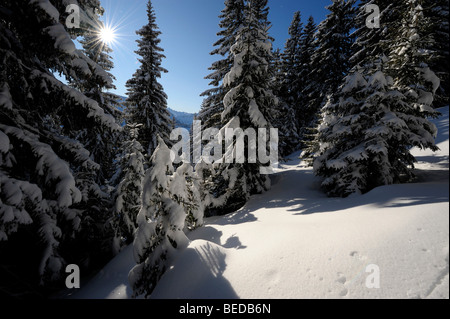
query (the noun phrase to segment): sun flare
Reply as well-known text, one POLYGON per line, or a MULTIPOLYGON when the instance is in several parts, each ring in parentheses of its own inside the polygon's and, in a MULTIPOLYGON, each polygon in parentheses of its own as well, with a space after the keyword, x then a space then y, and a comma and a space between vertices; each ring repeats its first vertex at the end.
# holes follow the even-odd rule
POLYGON ((106 26, 102 28, 99 33, 99 37, 102 42, 108 45, 111 45, 114 41, 115 43, 116 37, 115 30, 112 28, 106 26))

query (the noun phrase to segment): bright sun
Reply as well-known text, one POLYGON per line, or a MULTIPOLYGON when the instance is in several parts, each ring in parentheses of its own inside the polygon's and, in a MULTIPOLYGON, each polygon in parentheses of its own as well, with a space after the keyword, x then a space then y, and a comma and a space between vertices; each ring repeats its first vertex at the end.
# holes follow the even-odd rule
POLYGON ((110 45, 115 41, 116 37, 115 30, 109 27, 104 26, 100 31, 100 34, 99 34, 101 41, 105 43, 106 44, 110 45))

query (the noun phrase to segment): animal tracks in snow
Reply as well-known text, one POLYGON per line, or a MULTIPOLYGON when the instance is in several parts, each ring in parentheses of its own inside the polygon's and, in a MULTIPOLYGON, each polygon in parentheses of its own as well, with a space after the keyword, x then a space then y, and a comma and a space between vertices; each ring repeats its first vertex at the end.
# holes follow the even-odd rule
MULTIPOLYGON (((352 251, 348 253, 347 257, 343 256, 344 261, 351 257, 352 261, 350 263, 347 261, 343 264, 352 266, 351 269, 343 270, 336 272, 335 279, 334 287, 334 291, 329 291, 341 298, 349 297, 351 292, 352 288, 357 289, 368 289, 365 284, 367 276, 370 274, 366 272, 368 264, 368 257, 358 251, 352 251)), ((336 256, 328 259, 330 263, 331 262, 335 261, 336 265, 340 259, 336 256)), ((339 267, 338 265, 335 266, 339 267)))

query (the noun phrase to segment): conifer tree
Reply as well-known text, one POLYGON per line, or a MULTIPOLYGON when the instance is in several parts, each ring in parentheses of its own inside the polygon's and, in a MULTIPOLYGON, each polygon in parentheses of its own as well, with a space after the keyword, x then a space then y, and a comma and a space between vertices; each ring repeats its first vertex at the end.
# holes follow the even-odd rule
POLYGON ((280 143, 279 147, 280 155, 284 157, 292 153, 299 145, 299 139, 297 126, 298 124, 296 115, 300 102, 298 98, 302 83, 298 76, 300 70, 299 57, 300 40, 302 29, 301 16, 300 12, 295 12, 293 20, 289 29, 290 38, 287 40, 284 51, 281 55, 280 68, 275 70, 276 78, 276 86, 273 91, 280 100, 277 116, 274 116, 274 121, 273 125, 280 129, 280 143))
POLYGON ((189 163, 184 163, 178 167, 171 181, 169 190, 171 195, 178 204, 182 206, 186 214, 185 231, 191 231, 203 225, 204 205, 201 199, 199 179, 197 175, 194 172, 192 165, 189 163))
MULTIPOLYGON (((283 158, 288 156, 298 149, 299 150, 300 138, 297 132, 296 119, 294 115, 296 113, 293 107, 287 103, 281 98, 279 98, 277 109, 273 110, 272 115, 274 119, 273 122, 273 126, 279 130, 279 143, 278 148, 280 157, 283 158)), ((273 87, 273 92, 278 98, 278 87, 273 87)))
POLYGON ((330 12, 325 20, 319 24, 314 45, 316 49, 312 57, 310 81, 305 88, 304 93, 307 97, 307 111, 317 115, 319 111, 325 104, 329 95, 335 93, 350 69, 349 59, 352 55, 352 48, 353 38, 351 32, 354 27, 355 5, 355 0, 333 0, 333 3, 327 8, 330 12))
MULTIPOLYGON (((116 80, 115 76, 110 71, 114 68, 114 64, 110 55, 113 51, 109 45, 101 39, 101 34, 105 26, 103 22, 98 21, 97 24, 89 26, 80 42, 83 48, 84 53, 102 69, 107 72, 109 76, 112 80, 116 80)), ((87 96, 97 102, 105 111, 105 113, 110 114, 115 117, 119 117, 119 112, 117 108, 119 104, 118 102, 119 97, 115 94, 108 91, 116 89, 116 87, 112 82, 102 83, 91 78, 80 83, 74 83, 75 86, 87 96)))
POLYGON ((133 244, 134 250, 134 257, 137 264, 129 273, 129 280, 134 292, 134 296, 150 296, 159 280, 166 270, 177 249, 187 248, 188 240, 183 231, 185 227, 186 214, 182 205, 171 194, 175 187, 184 187, 177 178, 175 185, 172 183, 174 171, 171 158, 171 152, 162 138, 158 137, 158 146, 151 157, 151 166, 145 175, 141 209, 137 218, 138 226, 133 244))
POLYGON ((395 39, 392 43, 388 64, 388 71, 394 80, 394 84, 408 99, 410 106, 407 112, 414 116, 424 117, 424 118, 436 116, 438 114, 434 110, 423 105, 432 105, 436 93, 440 86, 440 80, 430 68, 429 62, 433 60, 432 52, 426 49, 434 42, 432 35, 427 31, 431 26, 432 22, 430 18, 426 17, 419 0, 408 0, 402 13, 402 23, 395 34, 395 39))
POLYGON ((441 85, 436 94, 434 106, 439 107, 444 106, 449 104, 450 83, 449 71, 450 67, 449 62, 450 58, 449 49, 450 44, 449 33, 449 0, 424 0, 423 2, 424 16, 430 19, 431 26, 428 32, 430 32, 433 39, 428 48, 433 53, 433 58, 428 63, 431 69, 434 71, 441 81, 441 85))
POLYGON ((203 205, 204 209, 204 214, 207 218, 208 208, 211 204, 213 199, 212 191, 214 187, 214 169, 212 164, 206 163, 202 157, 201 160, 196 164, 195 169, 195 173, 199 183, 199 188, 198 188, 200 196, 200 201, 203 205))
MULTIPOLYGON (((330 196, 346 196, 355 192, 364 193, 377 186, 401 182, 410 181, 414 178, 412 169, 416 160, 409 151, 413 147, 437 150, 435 143, 436 128, 428 119, 437 115, 432 106, 440 81, 428 64, 432 60, 432 52, 426 48, 433 42, 429 30, 432 25, 431 20, 426 17, 419 0, 411 0, 386 6, 385 18, 400 17, 389 22, 383 21, 388 25, 381 31, 365 31, 363 26, 357 31, 358 37, 355 46, 361 48, 352 60, 358 62, 337 94, 332 95, 323 111, 323 120, 317 131, 314 166, 316 174, 325 177, 323 185, 330 196), (370 55, 384 52, 389 52, 389 58, 384 57, 375 63, 371 61, 370 55), (380 41, 381 45, 377 46, 375 41, 380 41)), ((359 20, 364 15, 361 10, 359 20)))
MULTIPOLYGON (((79 133, 78 139, 90 150, 92 159, 100 165, 100 169, 97 179, 99 183, 106 184, 113 174, 114 167, 113 162, 118 145, 114 143, 118 138, 117 133, 104 131, 94 128, 89 130, 85 130, 79 133)), ((86 29, 83 38, 79 41, 82 45, 84 53, 101 68, 106 71, 112 80, 116 79, 110 71, 114 68, 114 64, 110 55, 112 51, 108 44, 101 40, 101 33, 104 26, 103 22, 99 21, 92 25, 88 25, 86 29)), ((113 82, 105 83, 100 81, 93 76, 86 79, 71 84, 88 97, 96 101, 106 114, 110 114, 119 121, 121 115, 118 109, 120 97, 108 91, 117 89, 113 82)))
POLYGON ((312 84, 314 81, 312 65, 312 57, 315 51, 315 34, 317 30, 317 27, 312 16, 310 16, 306 25, 300 37, 300 41, 297 77, 301 83, 298 88, 298 106, 296 109, 296 123, 301 147, 304 148, 304 141, 308 140, 309 129, 314 126, 317 120, 317 110, 311 109, 308 103, 309 99, 309 93, 307 89, 313 89, 312 84))
MULTIPOLYGON (((245 9, 245 24, 240 27, 236 42, 231 48, 231 52, 234 58, 234 64, 230 72, 225 76, 224 85, 230 89, 224 99, 225 110, 222 114, 222 133, 226 128, 245 131, 249 128, 255 129, 264 128, 272 128, 272 109, 277 106, 278 102, 271 89, 271 83, 270 64, 272 60, 271 42, 268 35, 269 23, 267 19, 268 10, 266 1, 249 1, 245 9)), ((263 166, 257 159, 256 163, 250 163, 249 158, 244 158, 243 162, 234 161, 230 164, 225 158, 230 154, 236 154, 236 157, 241 156, 236 150, 237 146, 234 142, 225 150, 226 154, 217 171, 214 194, 216 199, 220 197, 221 204, 218 208, 222 213, 235 210, 243 206, 252 194, 260 193, 270 188, 270 181, 267 175, 261 174, 259 169, 263 166)), ((249 144, 245 143, 245 149, 248 149, 249 144)))
POLYGON ((116 195, 115 204, 113 208, 113 219, 115 234, 115 250, 119 252, 122 246, 132 244, 134 237, 134 233, 137 227, 137 216, 141 207, 142 189, 143 180, 145 175, 144 169, 145 159, 143 155, 144 150, 141 144, 137 141, 139 134, 139 128, 143 125, 131 124, 127 124, 125 131, 129 139, 124 141, 122 146, 123 154, 120 159, 119 173, 122 177, 116 191, 116 195))
POLYGON ((301 89, 298 85, 299 58, 300 58, 299 52, 300 48, 300 41, 303 29, 303 25, 301 21, 301 14, 298 10, 294 15, 293 19, 289 28, 289 33, 290 37, 286 42, 284 51, 282 55, 282 69, 283 77, 281 85, 281 97, 290 105, 296 108, 298 101, 298 93, 301 89))
POLYGON ((161 66, 164 57, 163 50, 159 45, 161 32, 157 26, 155 14, 151 1, 149 1, 147 6, 148 24, 136 32, 141 38, 137 40, 139 49, 135 52, 141 57, 138 61, 142 64, 126 85, 128 89, 127 109, 129 122, 143 125, 140 130, 139 139, 140 144, 144 147, 146 154, 150 156, 156 148, 157 144, 157 134, 167 143, 170 143, 169 135, 173 128, 173 122, 167 109, 167 96, 162 86, 158 81, 162 74, 169 72, 161 66))
POLYGON ((400 15, 402 11, 402 1, 394 2, 387 0, 365 0, 360 1, 355 19, 356 31, 354 32, 355 40, 353 47, 353 55, 350 59, 351 67, 356 68, 362 67, 366 64, 372 65, 375 59, 383 55, 388 56, 391 49, 391 45, 396 31, 399 27, 401 22, 400 15), (368 21, 369 15, 373 14, 372 10, 367 9, 372 5, 376 5, 380 9, 379 23, 379 27, 370 28, 367 24, 368 22, 372 23, 376 21, 368 21))
MULTIPOLYGON (((365 193, 378 186, 408 181, 412 181, 415 159, 410 152, 411 147, 417 147, 425 149, 437 150, 434 139, 438 129, 428 119, 422 116, 414 116, 410 111, 411 107, 407 95, 401 93, 396 87, 392 78, 384 73, 384 65, 388 59, 384 58, 371 65, 366 64, 365 68, 361 68, 348 75, 344 84, 323 109, 323 121, 318 130, 318 142, 321 146, 314 160, 314 170, 317 175, 324 177, 322 185, 329 196, 340 196, 345 197, 354 193, 365 193)), ((423 100, 417 107, 430 110, 432 101, 423 100)))
MULTIPOLYGON (((99 165, 91 160, 89 151, 76 139, 79 132, 87 128, 101 128, 109 132, 119 129, 113 117, 105 113, 98 103, 77 90, 56 79, 54 74, 58 73, 66 77, 69 82, 77 82, 94 77, 101 83, 112 83, 110 76, 75 46, 64 23, 66 16, 66 1, 33 1, 29 3, 6 0, 0 6, 0 132, 0 237, 2 248, 1 263, 13 261, 13 267, 5 275, 2 271, 0 281, 17 285, 14 278, 27 278, 28 282, 46 285, 61 278, 66 263, 75 263, 82 267, 89 266, 100 254, 96 240, 103 236, 97 232, 102 229, 103 215, 96 215, 100 211, 106 211, 105 207, 88 208, 92 202, 102 205, 96 180, 99 165)), ((95 11, 101 9, 98 0, 74 1, 84 14, 82 24, 90 23, 97 18, 95 11)), ((83 35, 84 28, 69 31, 75 35, 83 35)))
POLYGON ((202 121, 203 128, 216 128, 220 127, 221 121, 221 113, 224 111, 223 100, 228 90, 223 84, 224 76, 230 71, 233 64, 233 57, 230 53, 231 46, 234 44, 237 33, 244 20, 244 0, 226 0, 224 9, 219 17, 221 20, 218 26, 222 29, 217 35, 221 38, 213 45, 216 47, 211 53, 211 55, 218 55, 223 58, 213 63, 209 69, 213 72, 205 78, 211 80, 210 85, 212 88, 207 90, 200 95, 205 97, 198 116, 198 120, 202 121))

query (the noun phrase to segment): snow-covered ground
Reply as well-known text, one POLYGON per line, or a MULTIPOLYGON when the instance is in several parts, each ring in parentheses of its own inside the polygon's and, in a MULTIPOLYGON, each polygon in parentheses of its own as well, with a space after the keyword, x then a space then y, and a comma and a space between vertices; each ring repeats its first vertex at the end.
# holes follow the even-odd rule
MULTIPOLYGON (((436 152, 413 150, 419 162, 417 166, 418 183, 380 187, 367 194, 344 199, 328 198, 319 189, 320 180, 294 156, 273 177, 272 191, 253 197, 243 209, 231 215, 206 219, 206 225, 190 234, 191 243, 187 249, 181 252, 159 283, 152 297, 161 298, 201 299, 206 298, 275 298, 279 299, 302 298, 449 298, 449 107, 439 110, 444 114, 435 122, 439 128, 438 145, 442 150, 436 152), (379 278, 379 288, 374 288, 379 278)), ((128 247, 72 297, 77 298, 129 298, 131 294, 127 278, 128 272, 134 265, 132 247, 128 247)))

